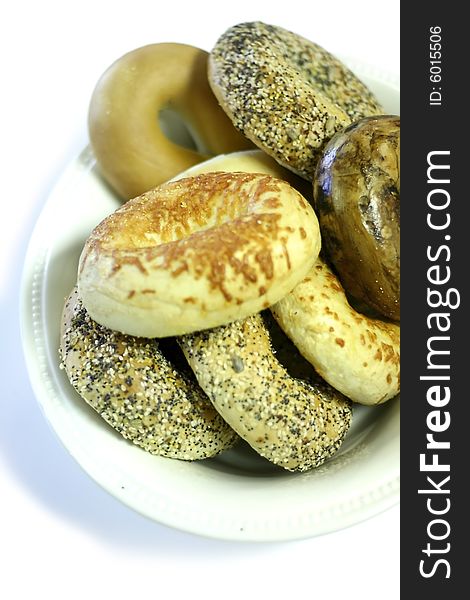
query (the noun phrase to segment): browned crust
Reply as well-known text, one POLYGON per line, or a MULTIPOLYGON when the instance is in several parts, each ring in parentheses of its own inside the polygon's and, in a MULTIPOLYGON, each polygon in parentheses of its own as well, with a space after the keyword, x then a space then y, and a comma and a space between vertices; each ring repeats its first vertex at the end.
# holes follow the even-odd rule
MULTIPOLYGON (((109 277, 113 277, 125 265, 133 265, 146 276, 151 268, 168 270, 174 278, 191 268, 197 278, 206 276, 212 289, 218 289, 229 302, 235 299, 224 287, 226 268, 229 267, 246 282, 256 283, 260 274, 264 281, 274 278, 274 263, 271 250, 273 241, 280 239, 287 270, 291 270, 291 261, 281 225, 283 203, 281 198, 284 186, 297 193, 284 182, 263 174, 218 172, 199 175, 164 184, 128 202, 96 227, 86 244, 81 260, 80 271, 91 257, 106 253, 113 259, 109 277), (254 208, 261 203, 263 213, 254 208), (207 228, 207 222, 213 225, 207 228)), ((302 240, 307 236, 304 228, 300 228, 302 240)), ((146 288, 145 294, 154 291, 146 288)), ((304 202, 299 193, 302 207, 304 202)))

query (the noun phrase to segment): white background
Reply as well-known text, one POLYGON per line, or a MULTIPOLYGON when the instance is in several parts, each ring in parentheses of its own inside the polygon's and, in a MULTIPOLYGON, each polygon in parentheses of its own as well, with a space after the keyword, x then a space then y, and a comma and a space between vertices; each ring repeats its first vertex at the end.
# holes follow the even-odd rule
MULTIPOLYGON (((87 142, 86 117, 91 90, 104 69, 123 53, 146 43, 166 41, 186 42, 209 50, 220 34, 229 26, 241 21, 258 19, 283 26, 316 41, 332 52, 350 56, 397 74, 399 67, 399 0, 311 1, 236 0, 232 2, 131 0, 65 2, 16 0, 4 3, 0 23, 1 214, 0 261, 0 596, 6 600, 24 598, 159 598, 321 598, 395 599, 399 597, 399 507, 345 530, 309 540, 275 544, 237 544, 200 538, 153 523, 128 509, 93 483, 61 446, 40 412, 27 378, 19 335, 18 298, 22 261, 33 225, 55 179, 87 142)), ((70 218, 74 219, 74 206, 70 205, 70 218)))

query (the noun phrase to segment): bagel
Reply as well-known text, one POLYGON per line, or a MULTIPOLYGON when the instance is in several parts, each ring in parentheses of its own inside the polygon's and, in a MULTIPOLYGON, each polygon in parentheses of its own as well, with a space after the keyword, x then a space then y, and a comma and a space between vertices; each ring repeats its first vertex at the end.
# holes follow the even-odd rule
POLYGON ((397 395, 400 389, 400 328, 396 324, 368 317, 354 310, 349 304, 340 282, 325 262, 320 257, 303 281, 270 309, 282 329, 325 381, 355 402, 368 405, 380 404, 397 395))
MULTIPOLYGON (((307 278, 283 299, 271 308, 279 323, 293 341, 299 344, 302 353, 317 370, 319 374, 333 386, 357 402, 365 404, 374 404, 385 401, 398 393, 400 384, 399 367, 399 327, 382 321, 370 319, 358 313, 349 305, 341 285, 326 265, 319 258, 307 278), (359 350, 356 356, 354 346, 349 345, 346 352, 337 340, 347 340, 352 337, 349 328, 354 331, 353 339, 359 340, 359 350), (335 314, 328 313, 326 300, 331 298, 334 305, 335 314), (331 329, 340 331, 342 335, 333 337, 331 329), (336 321, 340 314, 344 323, 339 327, 336 321), (355 363, 361 355, 364 359, 361 366, 355 363), (308 323, 308 331, 303 329, 304 317, 308 323), (392 348, 394 354, 386 361, 392 348), (366 335, 367 345, 361 342, 366 335), (379 357, 385 358, 383 364, 379 357)), ((197 165, 185 172, 183 176, 194 175, 214 170, 231 171, 261 172, 290 180, 292 185, 298 185, 299 180, 264 153, 258 150, 238 152, 213 158, 197 165)))
POLYGON ((87 403, 97 411, 106 422, 124 437, 150 453, 172 458, 192 460, 214 456, 232 445, 237 439, 236 435, 217 413, 190 373, 178 372, 162 353, 156 341, 125 336, 100 326, 91 319, 84 308, 75 288, 65 303, 61 324, 61 336, 60 353, 63 367, 72 385, 87 403))
POLYGON ((172 178, 173 181, 206 173, 215 172, 230 172, 261 173, 284 180, 298 191, 313 204, 313 197, 312 186, 302 178, 282 166, 270 156, 260 149, 250 149, 223 154, 213 157, 194 166, 179 174, 172 178))
POLYGON ((274 356, 270 336, 261 316, 257 314, 225 326, 180 337, 178 341, 199 383, 223 418, 255 451, 272 462, 290 471, 303 471, 318 466, 337 451, 350 425, 351 419, 351 404, 346 398, 326 384, 315 384, 292 377, 274 356))
POLYGON ((102 175, 116 192, 126 199, 137 196, 212 155, 252 147, 251 143, 236 130, 215 99, 207 80, 207 52, 188 45, 172 43, 148 45, 129 52, 113 63, 100 78, 93 92, 89 106, 88 123, 90 142, 102 175))
POLYGON ((312 208, 304 198, 286 182, 263 174, 241 173, 209 173, 164 184, 128 202, 98 225, 86 242, 80 258, 78 277, 79 294, 90 316, 100 324, 126 334, 147 337, 162 337, 179 335, 227 323, 257 312, 276 302, 293 288, 306 274, 318 255, 320 244, 318 221, 312 208))
POLYGON ((400 117, 384 115, 361 119, 343 131, 336 134, 328 143, 318 163, 314 183, 315 208, 320 222, 323 246, 345 289, 356 301, 360 301, 388 319, 400 321, 400 117))
POLYGON ((365 85, 341 62, 319 46, 282 28, 258 22, 249 22, 231 27, 219 38, 210 54, 208 71, 210 84, 221 105, 236 127, 259 147, 289 169, 311 181, 321 149, 332 135, 360 117, 383 113, 382 107, 365 85))

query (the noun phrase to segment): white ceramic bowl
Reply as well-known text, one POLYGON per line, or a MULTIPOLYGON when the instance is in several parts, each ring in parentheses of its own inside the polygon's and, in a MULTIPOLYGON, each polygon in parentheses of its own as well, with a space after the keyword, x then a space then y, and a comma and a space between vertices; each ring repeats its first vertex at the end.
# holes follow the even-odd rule
MULTIPOLYGON (((399 494, 399 400, 395 399, 380 407, 355 406, 352 426, 340 451, 321 467, 303 474, 293 474, 271 465, 244 444, 213 459, 190 463, 152 456, 120 437, 78 396, 59 367, 58 353, 60 316, 64 300, 75 283, 79 255, 85 240, 94 226, 119 206, 119 202, 98 174, 91 151, 88 147, 66 170, 51 193, 35 227, 25 262, 22 291, 22 328, 24 349, 32 385, 47 419, 67 449, 94 480, 127 505, 156 521, 198 534, 223 539, 261 541, 303 538, 339 529, 379 513, 397 502, 399 494)), ((353 64, 352 67, 375 92, 390 114, 399 114, 399 92, 397 83, 389 77, 353 64)))

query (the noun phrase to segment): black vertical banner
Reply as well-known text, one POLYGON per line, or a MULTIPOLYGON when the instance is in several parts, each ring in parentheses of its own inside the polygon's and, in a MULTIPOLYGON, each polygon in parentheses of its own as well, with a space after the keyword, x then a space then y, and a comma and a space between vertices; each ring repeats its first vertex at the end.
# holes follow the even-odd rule
POLYGON ((470 349, 466 341, 470 333, 468 306, 469 286, 470 233, 468 211, 470 193, 464 183, 464 177, 470 177, 470 153, 466 147, 470 128, 466 90, 468 86, 469 32, 461 3, 432 0, 422 4, 401 3, 401 114, 402 134, 401 157, 401 274, 402 369, 401 456, 402 485, 401 500, 401 577, 403 598, 458 598, 467 596, 466 585, 470 571, 465 565, 464 541, 467 536, 469 517, 463 512, 470 504, 465 489, 467 459, 470 455, 470 431, 468 426, 470 411, 470 349))

